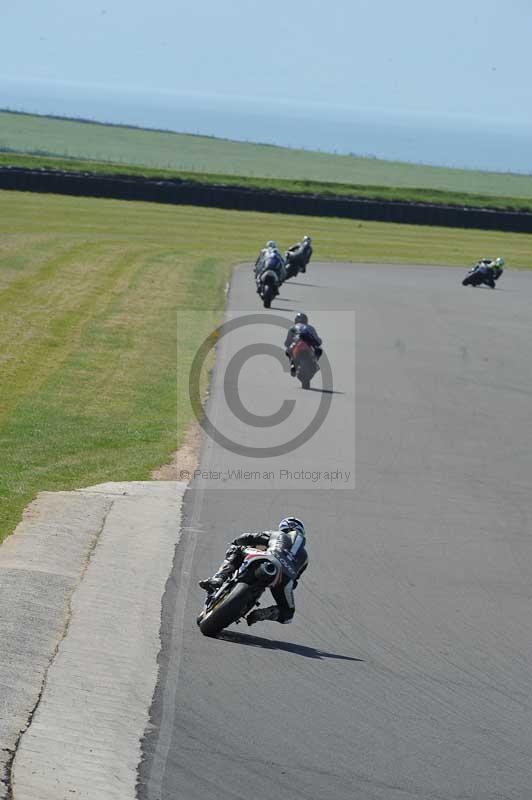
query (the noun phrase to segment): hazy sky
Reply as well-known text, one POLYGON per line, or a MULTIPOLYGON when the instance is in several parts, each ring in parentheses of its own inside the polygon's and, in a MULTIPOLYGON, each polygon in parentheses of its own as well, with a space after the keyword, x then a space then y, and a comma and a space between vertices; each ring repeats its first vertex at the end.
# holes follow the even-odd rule
POLYGON ((299 98, 305 102, 426 112, 451 112, 532 120, 532 73, 530 55, 532 32, 532 0, 345 0, 197 0, 185 3, 179 0, 22 0, 4 0, 2 14, 1 76, 15 78, 33 78, 263 98, 299 98))
POLYGON ((532 36, 532 0, 276 0, 196 0, 192 2, 170 0, 3 0, 0 63, 0 106, 2 79, 80 83, 141 90, 162 90, 186 94, 272 101, 272 109, 284 101, 318 105, 321 113, 326 113, 324 106, 344 106, 352 110, 385 111, 398 114, 492 120, 511 125, 532 125, 532 73, 530 55, 532 36))

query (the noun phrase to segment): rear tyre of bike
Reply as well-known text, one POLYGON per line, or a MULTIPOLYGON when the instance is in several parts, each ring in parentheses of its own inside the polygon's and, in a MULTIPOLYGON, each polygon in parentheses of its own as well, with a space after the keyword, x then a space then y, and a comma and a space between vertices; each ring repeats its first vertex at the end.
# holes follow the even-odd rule
POLYGON ((307 390, 310 389, 310 382, 315 372, 312 360, 309 354, 304 354, 297 365, 296 374, 297 377, 301 383, 302 388, 307 390))
POLYGON ((306 390, 310 389, 311 374, 305 364, 297 371, 297 376, 301 383, 302 389, 306 390))
POLYGON ((262 295, 264 309, 265 308, 269 309, 271 305, 272 300, 274 296, 274 292, 273 288, 271 284, 267 284, 264 288, 262 295))
POLYGON ((211 637, 215 636, 250 610, 254 603, 255 598, 250 586, 245 583, 238 583, 224 599, 209 613, 199 622, 199 627, 203 635, 211 637))

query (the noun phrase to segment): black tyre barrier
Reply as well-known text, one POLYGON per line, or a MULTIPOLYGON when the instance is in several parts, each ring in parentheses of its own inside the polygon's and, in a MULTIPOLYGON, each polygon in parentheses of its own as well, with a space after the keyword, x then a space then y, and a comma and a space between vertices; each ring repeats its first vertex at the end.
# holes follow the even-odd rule
POLYGON ((377 221, 423 225, 532 233, 532 213, 527 212, 494 210, 485 208, 450 206, 400 201, 384 201, 271 191, 235 186, 203 184, 178 180, 161 180, 125 175, 107 175, 39 169, 32 170, 15 167, 2 167, 0 171, 0 189, 141 201, 220 208, 230 210, 253 211, 377 221))

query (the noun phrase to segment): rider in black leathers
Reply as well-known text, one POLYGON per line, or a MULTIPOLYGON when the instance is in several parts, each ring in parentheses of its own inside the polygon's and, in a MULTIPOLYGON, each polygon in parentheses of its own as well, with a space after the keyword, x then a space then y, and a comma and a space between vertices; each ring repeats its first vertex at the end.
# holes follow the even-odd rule
POLYGON ((485 277, 484 282, 493 289, 495 288, 495 283, 503 273, 505 262, 503 258, 499 257, 494 259, 488 258, 481 258, 470 272, 471 273, 481 272, 485 277))
POLYGON ((217 572, 210 578, 199 582, 199 586, 210 594, 217 590, 224 582, 243 563, 246 547, 256 547, 266 550, 273 555, 282 566, 283 576, 281 583, 270 590, 277 605, 252 611, 246 618, 249 626, 261 620, 271 620, 286 624, 291 622, 295 612, 293 592, 301 575, 308 565, 308 556, 305 545, 305 530, 302 521, 294 517, 288 517, 279 522, 279 531, 265 531, 253 533, 245 533, 235 538, 226 552, 225 559, 217 572))
POLYGON ((317 333, 316 329, 308 323, 308 317, 304 312, 300 312, 295 315, 294 324, 289 329, 284 344, 286 356, 289 358, 291 365, 291 374, 295 375, 295 367, 292 361, 291 352, 292 345, 301 337, 311 345, 318 360, 322 354, 322 340, 317 333))
POLYGON ((254 271, 257 291, 260 295, 261 287, 261 275, 266 271, 271 271, 276 275, 277 281, 277 289, 282 284, 286 277, 284 261, 277 248, 269 247, 264 249, 260 252, 254 267, 254 271))
POLYGON ((258 277, 265 267, 266 261, 271 259, 274 263, 276 261, 275 257, 276 257, 280 266, 284 270, 284 260, 279 250, 277 245, 273 240, 269 240, 264 248, 261 249, 255 262, 253 270, 256 278, 258 277))
POLYGON ((297 254, 298 260, 302 266, 306 266, 310 260, 313 252, 311 236, 305 235, 301 241, 296 243, 287 249, 287 253, 295 255, 297 254))

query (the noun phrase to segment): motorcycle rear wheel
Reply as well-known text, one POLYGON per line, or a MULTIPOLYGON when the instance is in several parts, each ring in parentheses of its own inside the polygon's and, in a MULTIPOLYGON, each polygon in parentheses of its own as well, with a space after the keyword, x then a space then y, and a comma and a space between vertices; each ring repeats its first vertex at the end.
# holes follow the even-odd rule
POLYGON ((315 371, 309 356, 301 359, 300 363, 297 364, 296 375, 301 383, 302 389, 306 390, 310 389, 310 383, 315 371))
POLYGON ((264 287, 262 294, 263 307, 269 309, 274 296, 274 291, 270 284, 269 284, 264 287))
POLYGON ((301 371, 298 375, 299 381, 300 379, 302 389, 306 390, 310 389, 310 383, 311 379, 310 375, 306 372, 305 371, 301 371))
POLYGON ((248 584, 244 583, 238 583, 220 603, 198 623, 203 635, 211 637, 215 636, 228 626, 244 615, 251 609, 255 602, 256 598, 256 594, 248 584))

